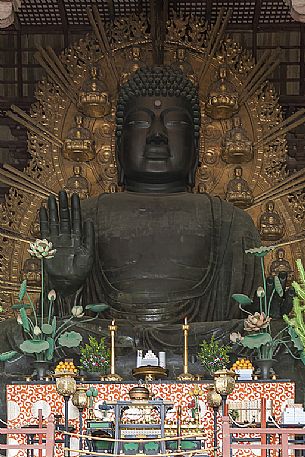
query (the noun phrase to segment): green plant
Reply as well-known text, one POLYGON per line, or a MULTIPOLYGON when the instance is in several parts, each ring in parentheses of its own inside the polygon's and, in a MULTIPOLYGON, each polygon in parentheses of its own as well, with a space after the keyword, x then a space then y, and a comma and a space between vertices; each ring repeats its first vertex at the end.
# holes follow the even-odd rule
POLYGON ((199 348, 198 356, 202 365, 207 372, 212 375, 216 371, 226 366, 229 362, 229 356, 228 354, 232 348, 228 345, 223 345, 217 341, 213 335, 210 342, 204 340, 200 345, 199 348))
POLYGON ((305 297, 305 271, 301 259, 297 259, 296 264, 298 270, 299 278, 299 282, 295 281, 291 284, 294 288, 297 295, 293 300, 292 318, 290 318, 286 315, 283 316, 284 321, 289 325, 288 330, 290 334, 292 340, 295 346, 300 352, 300 358, 305 365, 305 297))
MULTIPOLYGON (((27 337, 19 346, 22 352, 34 357, 39 361, 52 361, 57 350, 63 347, 69 348, 78 347, 82 339, 81 334, 77 332, 68 330, 75 325, 74 318, 78 319, 84 316, 83 310, 83 306, 73 306, 70 317, 59 323, 54 311, 54 303, 56 299, 56 292, 52 290, 48 292, 47 297, 44 288, 44 260, 54 257, 56 250, 52 248, 52 244, 45 239, 41 240, 37 239, 35 242, 30 244, 29 254, 41 260, 41 291, 40 308, 38 312, 27 290, 27 284, 25 279, 21 284, 17 303, 12 308, 18 311, 17 321, 23 328, 24 333, 27 337), (27 310, 31 309, 31 315, 28 317, 27 310)), ((95 304, 93 305, 87 305, 86 308, 97 313, 95 317, 83 320, 82 323, 97 319, 98 313, 108 307, 104 304, 95 304)), ((11 359, 18 354, 16 351, 11 351, 0 354, 0 361, 6 361, 11 359)))
POLYGON ((99 342, 95 337, 89 336, 89 343, 87 343, 82 347, 80 347, 81 356, 80 361, 80 368, 81 368, 89 372, 103 372, 105 373, 110 363, 110 353, 108 349, 105 344, 105 338, 101 338, 99 342))
MULTIPOLYGON (((230 336, 231 341, 253 351, 258 359, 272 359, 281 345, 285 346, 290 355, 295 358, 301 358, 294 355, 289 346, 289 343, 293 342, 295 347, 300 351, 300 345, 296 344, 295 332, 291 325, 284 328, 274 335, 272 334, 270 311, 272 300, 276 293, 281 299, 285 294, 278 276, 274 276, 273 288, 267 297, 267 288, 264 264, 264 257, 276 247, 271 246, 267 247, 261 246, 262 247, 247 250, 246 253, 257 256, 260 260, 263 286, 258 287, 256 293, 259 300, 259 311, 256 311, 254 314, 247 311, 244 307, 252 304, 253 300, 246 295, 242 294, 235 294, 231 297, 239 304, 239 308, 249 316, 244 321, 244 329, 247 335, 243 336, 239 333, 232 333, 230 336)), ((304 290, 304 300, 305 298, 305 288, 304 290)))

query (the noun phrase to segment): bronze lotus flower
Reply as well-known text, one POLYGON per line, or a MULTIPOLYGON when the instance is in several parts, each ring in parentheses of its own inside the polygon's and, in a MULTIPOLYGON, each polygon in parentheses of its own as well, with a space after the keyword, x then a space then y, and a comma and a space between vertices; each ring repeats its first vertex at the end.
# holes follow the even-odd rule
POLYGON ((254 314, 249 315, 247 319, 245 319, 244 324, 244 330, 248 332, 255 332, 265 328, 270 324, 271 319, 268 315, 267 317, 264 312, 260 313, 259 312, 255 312, 254 314))

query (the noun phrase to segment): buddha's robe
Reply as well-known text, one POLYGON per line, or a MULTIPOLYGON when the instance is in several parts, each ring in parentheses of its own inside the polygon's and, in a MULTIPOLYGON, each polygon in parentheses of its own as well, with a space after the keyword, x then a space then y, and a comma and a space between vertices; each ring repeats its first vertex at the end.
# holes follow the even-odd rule
POLYGON ((92 271, 79 294, 82 304, 105 302, 109 304, 111 317, 126 318, 132 323, 153 323, 172 324, 178 322, 186 315, 194 321, 206 321, 227 320, 240 317, 238 306, 230 297, 235 293, 252 294, 257 286, 258 265, 255 257, 244 253, 246 249, 260 246, 258 233, 251 219, 246 213, 221 199, 203 194, 182 193, 162 194, 124 192, 112 194, 103 194, 96 198, 84 201, 82 205, 83 220, 90 219, 94 222, 96 243, 95 262, 92 271))

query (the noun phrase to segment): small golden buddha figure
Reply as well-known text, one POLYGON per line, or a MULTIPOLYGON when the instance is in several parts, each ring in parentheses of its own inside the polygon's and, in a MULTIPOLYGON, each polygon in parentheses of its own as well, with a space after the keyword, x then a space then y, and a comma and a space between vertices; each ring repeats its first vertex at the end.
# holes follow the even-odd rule
POLYGON ((201 194, 206 193, 206 184, 202 182, 200 182, 197 187, 197 192, 201 194))
POLYGON ((233 85, 227 79, 227 71, 225 66, 221 64, 219 71, 219 80, 212 84, 209 90, 206 103, 206 114, 210 117, 214 119, 228 119, 238 112, 239 108, 238 99, 238 94, 235 89, 233 85))
POLYGON ((222 147, 222 159, 227 163, 243 163, 251 161, 253 158, 253 153, 252 142, 251 142, 242 126, 240 117, 236 115, 233 119, 233 128, 226 133, 223 140, 222 147))
POLYGON ((282 220, 279 214, 275 210, 275 205, 273 201, 270 201, 266 203, 265 211, 261 215, 259 219, 259 230, 262 241, 276 241, 280 240, 283 236, 284 232, 284 225, 282 220))
POLYGON ((41 284, 41 266, 40 259, 31 257, 31 258, 25 260, 23 267, 21 271, 20 276, 21 281, 26 280, 28 285, 31 286, 40 286, 41 284))
POLYGON ((87 116, 94 118, 99 118, 103 117, 111 112, 111 105, 109 97, 109 93, 105 83, 100 79, 98 79, 97 68, 93 66, 90 71, 90 77, 86 79, 79 94, 79 107, 82 112, 87 116))
POLYGON ((120 80, 120 84, 125 84, 129 79, 131 75, 141 68, 146 65, 141 59, 141 50, 139 46, 132 46, 127 56, 127 62, 124 67, 121 76, 120 80))
POLYGON ((76 164, 73 168, 73 176, 69 177, 67 181, 66 185, 64 188, 67 193, 67 194, 70 198, 74 193, 79 195, 80 199, 84 199, 88 198, 90 193, 88 180, 82 175, 82 170, 81 166, 77 165, 76 164))
POLYGON ((76 126, 70 129, 68 133, 67 137, 64 141, 63 150, 63 154, 66 159, 71 160, 77 162, 86 162, 91 160, 95 158, 95 143, 92 134, 89 129, 88 129, 83 126, 83 119, 81 115, 76 115, 75 120, 76 126))
POLYGON ((292 280, 293 276, 293 271, 288 260, 285 257, 285 250, 282 248, 278 248, 275 252, 275 260, 272 261, 269 267, 269 271, 270 275, 275 276, 279 274, 281 272, 285 272, 287 273, 287 277, 289 282, 292 280))
POLYGON ((197 85, 198 84, 198 80, 191 65, 186 59, 186 52, 185 48, 179 47, 175 52, 175 60, 171 65, 174 69, 178 69, 177 68, 181 69, 185 76, 193 82, 193 84, 197 85))
POLYGON ((237 166, 234 170, 234 178, 230 180, 227 187, 226 196, 226 200, 232 203, 236 206, 242 208, 246 208, 250 206, 253 202, 253 197, 252 192, 246 180, 242 176, 243 171, 241 167, 237 166))

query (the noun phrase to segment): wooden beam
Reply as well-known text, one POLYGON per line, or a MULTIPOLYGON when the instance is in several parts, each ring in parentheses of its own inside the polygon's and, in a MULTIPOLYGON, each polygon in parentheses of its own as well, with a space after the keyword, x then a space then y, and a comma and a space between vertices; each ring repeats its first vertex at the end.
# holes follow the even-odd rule
POLYGON ((163 64, 164 56, 165 27, 168 14, 168 0, 150 0, 150 20, 151 36, 153 51, 153 60, 154 64, 159 65, 163 64))
POLYGON ((22 60, 23 55, 21 50, 22 44, 22 39, 21 32, 19 29, 17 32, 17 56, 16 54, 17 60, 17 89, 18 97, 22 97, 23 95, 23 68, 22 64, 23 58, 22 60))
POLYGON ((212 9, 212 0, 206 0, 206 13, 205 18, 207 22, 208 20, 208 23, 211 19, 212 9))
POLYGON ((115 19, 115 9, 113 0, 107 0, 108 9, 110 18, 111 22, 112 21, 115 19))
POLYGON ((68 47, 69 43, 70 34, 69 33, 69 25, 67 17, 67 15, 64 2, 62 1, 64 0, 58 0, 58 6, 60 13, 61 18, 63 27, 64 43, 64 48, 68 47))

